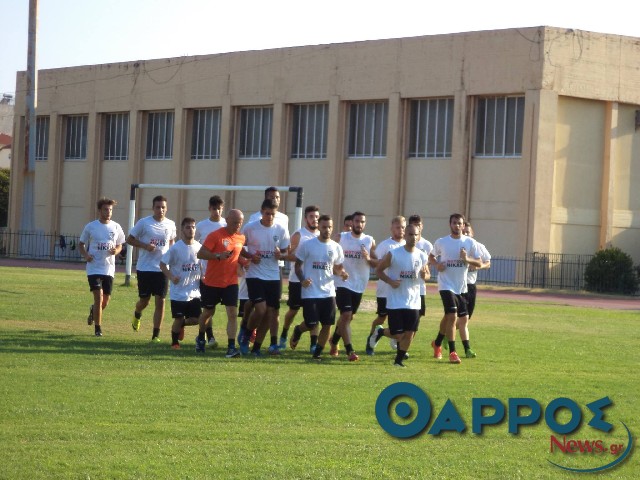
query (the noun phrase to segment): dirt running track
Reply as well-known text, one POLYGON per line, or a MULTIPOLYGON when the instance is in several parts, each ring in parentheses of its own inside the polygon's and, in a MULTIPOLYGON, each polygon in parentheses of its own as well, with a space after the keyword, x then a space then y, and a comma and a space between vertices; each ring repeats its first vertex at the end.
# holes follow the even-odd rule
MULTIPOLYGON (((618 296, 590 295, 582 293, 571 293, 547 291, 493 287, 478 287, 480 297, 533 302, 541 302, 565 305, 616 310, 635 310, 640 311, 640 296, 618 296)), ((0 266, 5 267, 64 269, 84 270, 84 263, 61 262, 0 258, 0 266)), ((428 284, 428 291, 429 295, 438 295, 436 285, 428 284)), ((126 273, 124 265, 117 265, 117 272, 122 274, 126 273)), ((375 283, 371 282, 368 288, 375 288, 375 283)))

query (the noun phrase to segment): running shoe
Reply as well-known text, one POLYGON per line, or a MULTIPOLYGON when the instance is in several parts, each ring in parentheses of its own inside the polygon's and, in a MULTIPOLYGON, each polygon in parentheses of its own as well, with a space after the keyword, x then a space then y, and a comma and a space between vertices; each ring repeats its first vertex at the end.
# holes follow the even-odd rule
POLYGON ((254 343, 256 339, 257 331, 257 329, 253 329, 253 330, 250 337, 249 341, 250 343, 254 343))
POLYGON ((195 349, 196 353, 203 353, 205 352, 205 348, 206 342, 204 339, 200 339, 197 335, 195 338, 195 349))
POLYGON ((218 343, 214 336, 208 339, 208 347, 211 348, 216 348, 218 345, 218 343))
POLYGON ((390 338, 389 340, 390 346, 392 350, 397 350, 398 346, 397 340, 394 338, 390 338))
POLYGON ((268 349, 268 353, 271 355, 280 355, 281 351, 280 353, 279 346, 277 345, 270 345, 268 349))
POLYGON ((159 337, 155 336, 156 337, 152 337, 151 342, 154 343, 160 343, 161 341, 161 339, 159 337))
POLYGON ((233 347, 229 347, 225 355, 225 358, 233 358, 238 357, 242 354, 241 353, 237 348, 233 347))
POLYGON ((456 351, 449 353, 449 362, 453 364, 460 364, 461 362, 461 361, 456 351))
POLYGON ((332 343, 330 339, 329 341, 330 349, 330 356, 335 357, 339 356, 339 346, 332 343))
POLYGON ((469 349, 468 348, 465 352, 466 359, 467 358, 476 358, 476 354, 473 350, 469 349))
POLYGON ((393 366, 395 367, 406 368, 406 364, 405 366, 402 362, 394 362, 393 366))
POLYGON ((87 323, 88 325, 92 325, 94 321, 93 316, 93 305, 91 305, 89 310, 89 314, 87 318, 87 323))
POLYGON ((103 335, 101 331, 102 330, 97 330, 99 331, 95 331, 95 336, 98 337, 102 337, 103 335))
POLYGON ((359 360, 359 356, 354 352, 350 352, 352 353, 348 356, 348 360, 351 362, 354 362, 359 360))
POLYGON ((260 350, 256 350, 258 351, 252 351, 251 354, 254 358, 263 358, 263 355, 260 350))
POLYGON ((135 313, 132 322, 132 327, 134 331, 139 331, 141 321, 140 320, 140 319, 135 317, 135 313))
POLYGON ((314 354, 316 350, 317 344, 315 345, 310 345, 310 354, 314 354))
POLYGON ((292 336, 289 340, 289 346, 291 350, 295 350, 298 344, 299 340, 300 339, 296 340, 294 339, 294 335, 292 335, 292 336))
POLYGON ((383 335, 383 327, 379 324, 374 332, 369 338, 368 342, 369 346, 372 350, 376 347, 380 339, 383 335))
POLYGON ((181 347, 179 343, 175 343, 177 344, 173 344, 172 343, 171 348, 175 350, 179 350, 181 347))
POLYGON ((369 346, 369 342, 372 336, 373 335, 369 335, 367 338, 366 344, 365 351, 367 355, 374 355, 374 350, 369 346))
POLYGON ((432 341, 431 344, 434 354, 433 352, 433 357, 437 359, 441 359, 442 357, 442 346, 437 346, 435 343, 435 341, 432 341))
POLYGON ((279 345, 279 349, 282 351, 286 350, 287 344, 287 337, 280 337, 279 345))
POLYGON ((185 329, 184 327, 185 326, 181 327, 178 338, 179 341, 183 341, 184 339, 185 329))

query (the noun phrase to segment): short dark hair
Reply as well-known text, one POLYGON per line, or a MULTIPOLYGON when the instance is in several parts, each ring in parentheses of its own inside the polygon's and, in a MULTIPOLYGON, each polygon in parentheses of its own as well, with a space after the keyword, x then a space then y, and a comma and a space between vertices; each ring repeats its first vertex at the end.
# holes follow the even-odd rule
POLYGON ((364 213, 360 211, 355 211, 351 216, 352 221, 356 216, 366 216, 365 213, 364 213))
POLYGON ((156 202, 167 202, 167 200, 164 196, 160 195, 158 195, 154 197, 152 201, 152 206, 155 205, 156 202))
POLYGON ((319 216, 319 222, 326 221, 332 221, 332 217, 328 214, 324 214, 319 216))
POLYGON ((422 223, 422 219, 420 215, 418 214, 413 214, 409 217, 408 222, 410 224, 415 224, 422 223))
POLYGON ((353 219, 353 214, 349 214, 344 217, 343 223, 346 223, 348 221, 352 221, 353 219))
POLYGON ((109 205, 113 206, 117 205, 117 201, 109 198, 103 197, 97 201, 97 209, 100 210, 105 205, 109 205))
POLYGON ((184 227, 186 224, 191 223, 196 223, 196 221, 194 218, 190 217, 184 217, 181 223, 181 227, 184 227))
POLYGON ((461 214, 457 213, 453 213, 452 215, 451 213, 449 220, 449 224, 451 223, 453 219, 461 219, 464 223, 465 219, 464 216, 461 214))
POLYGON ((278 188, 274 186, 269 186, 271 187, 266 188, 264 192, 265 197, 267 196, 269 192, 279 192, 279 190, 278 188))
POLYGON ((275 202, 271 199, 264 199, 261 205, 261 211, 265 209, 277 209, 277 206, 275 202))
POLYGON ((305 215, 311 212, 319 212, 319 207, 315 205, 310 205, 305 208, 305 215))
POLYGON ((209 207, 218 207, 222 205, 224 205, 224 201, 221 197, 217 195, 214 195, 209 198, 209 207))

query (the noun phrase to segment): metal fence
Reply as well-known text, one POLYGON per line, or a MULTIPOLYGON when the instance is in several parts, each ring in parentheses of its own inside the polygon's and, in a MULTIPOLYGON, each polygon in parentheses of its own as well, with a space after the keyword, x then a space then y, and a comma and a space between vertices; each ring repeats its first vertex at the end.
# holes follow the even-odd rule
MULTIPOLYGON (((556 254, 533 252, 526 254, 524 258, 496 256, 491 259, 491 269, 479 271, 477 283, 481 285, 512 286, 530 288, 576 290, 585 290, 585 269, 594 255, 556 254)), ((82 261, 78 249, 78 235, 58 234, 47 234, 40 232, 11 231, 7 229, 0 229, 0 257, 23 258, 75 262, 82 261)), ((437 271, 432 269, 431 283, 437 281, 437 271)))

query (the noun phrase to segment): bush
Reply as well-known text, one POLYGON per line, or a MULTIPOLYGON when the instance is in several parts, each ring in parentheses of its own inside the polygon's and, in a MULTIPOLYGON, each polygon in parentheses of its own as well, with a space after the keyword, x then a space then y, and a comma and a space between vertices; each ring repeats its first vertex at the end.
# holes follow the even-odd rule
POLYGON ((633 294, 638 291, 639 285, 639 279, 631 257, 619 248, 615 247, 608 247, 595 253, 595 256, 591 259, 585 270, 585 288, 589 291, 605 293, 612 293, 633 294))

